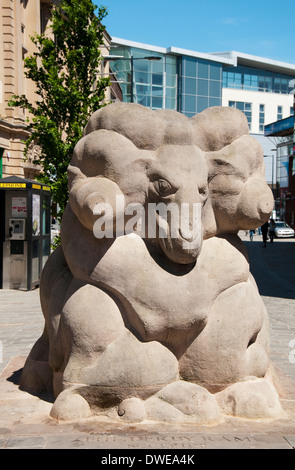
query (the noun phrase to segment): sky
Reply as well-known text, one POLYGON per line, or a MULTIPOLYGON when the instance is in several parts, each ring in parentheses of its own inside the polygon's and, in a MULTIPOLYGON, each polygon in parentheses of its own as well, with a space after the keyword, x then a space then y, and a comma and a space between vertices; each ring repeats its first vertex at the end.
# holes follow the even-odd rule
POLYGON ((201 52, 216 52, 232 50, 289 63, 295 64, 295 0, 268 0, 264 1, 254 0, 239 1, 227 0, 136 0, 94 0, 95 5, 107 7, 108 15, 103 21, 109 34, 114 37, 166 48, 175 47, 201 52))

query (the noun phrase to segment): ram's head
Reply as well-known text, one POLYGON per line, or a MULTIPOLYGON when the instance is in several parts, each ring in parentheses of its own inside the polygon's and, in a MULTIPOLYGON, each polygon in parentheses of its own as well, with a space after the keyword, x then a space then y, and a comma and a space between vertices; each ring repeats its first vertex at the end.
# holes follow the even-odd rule
POLYGON ((69 171, 70 206, 82 224, 101 240, 105 236, 110 238, 126 234, 136 230, 149 246, 164 253, 169 259, 177 263, 188 264, 195 261, 201 249, 203 239, 220 234, 235 233, 239 230, 257 227, 267 220, 273 207, 272 194, 265 181, 262 149, 253 137, 249 136, 248 125, 244 114, 232 108, 213 107, 190 119, 175 111, 153 111, 136 104, 114 103, 94 113, 86 126, 84 136, 77 144, 69 171))

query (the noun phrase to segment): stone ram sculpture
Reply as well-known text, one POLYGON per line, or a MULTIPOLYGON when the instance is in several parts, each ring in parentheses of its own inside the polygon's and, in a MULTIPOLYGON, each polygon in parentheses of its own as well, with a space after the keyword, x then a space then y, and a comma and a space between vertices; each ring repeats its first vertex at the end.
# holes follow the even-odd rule
POLYGON ((270 373, 268 316, 249 268, 246 250, 238 235, 238 230, 257 228, 268 219, 273 207, 272 193, 266 183, 262 149, 255 139, 249 135, 247 120, 242 112, 232 108, 220 107, 210 108, 190 119, 174 111, 153 111, 137 104, 115 103, 102 108, 92 115, 76 148, 68 170, 69 201, 62 220, 61 244, 50 257, 42 273, 40 293, 45 322, 44 332, 31 351, 22 372, 21 388, 36 393, 52 389, 56 398, 50 415, 58 419, 81 419, 97 414, 128 422, 156 421, 205 424, 218 423, 224 415, 252 418, 274 418, 281 414, 280 401, 270 373))

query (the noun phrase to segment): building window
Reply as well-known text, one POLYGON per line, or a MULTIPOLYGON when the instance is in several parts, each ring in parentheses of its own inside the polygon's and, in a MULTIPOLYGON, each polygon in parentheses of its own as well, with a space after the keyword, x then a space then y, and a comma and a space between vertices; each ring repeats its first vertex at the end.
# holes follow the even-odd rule
POLYGON ((211 106, 221 106, 222 80, 222 68, 221 64, 196 58, 186 56, 182 56, 182 73, 180 97, 181 101, 180 112, 184 113, 186 116, 191 117, 207 108, 211 106))
POLYGON ((292 105, 290 108, 290 115, 294 115, 294 108, 292 105))
POLYGON ((274 73, 276 72, 243 66, 238 66, 236 67, 227 67, 223 72, 223 87, 227 88, 244 89, 254 91, 278 93, 285 94, 289 94, 291 89, 289 84, 292 77, 287 75, 274 73))
POLYGON ((238 109, 244 113, 246 115, 249 127, 250 132, 251 131, 252 119, 252 103, 243 102, 229 101, 229 107, 234 107, 238 109))
POLYGON ((51 17, 51 8, 50 4, 42 3, 41 1, 40 6, 40 26, 41 34, 44 33, 49 21, 51 17))
POLYGON ((120 80, 122 92, 123 101, 128 102, 133 101, 151 109, 163 109, 163 108, 176 110, 177 104, 177 58, 173 56, 157 54, 162 60, 147 60, 146 57, 156 55, 153 51, 148 51, 135 48, 127 48, 123 46, 115 49, 113 53, 123 58, 109 63, 117 80, 120 80), (133 69, 131 69, 131 62, 133 56, 133 69), (131 85, 133 89, 131 94, 131 85))
POLYGON ((265 115, 265 106, 264 104, 260 104, 259 107, 259 131, 262 132, 264 131, 265 115))
POLYGON ((277 109, 277 120, 282 120, 283 116, 283 111, 282 106, 278 106, 277 109))

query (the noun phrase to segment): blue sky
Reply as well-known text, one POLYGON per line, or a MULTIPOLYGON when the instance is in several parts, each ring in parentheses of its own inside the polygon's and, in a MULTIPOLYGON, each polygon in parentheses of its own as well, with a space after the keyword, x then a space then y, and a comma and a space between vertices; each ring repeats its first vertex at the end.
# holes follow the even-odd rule
POLYGON ((100 2, 94 0, 95 4, 105 6, 108 10, 108 15, 103 22, 111 36, 166 48, 172 46, 202 52, 212 52, 234 50, 295 64, 295 0, 268 0, 264 1, 252 0, 240 1, 200 0, 149 0, 145 1, 135 0, 104 0, 100 2))

